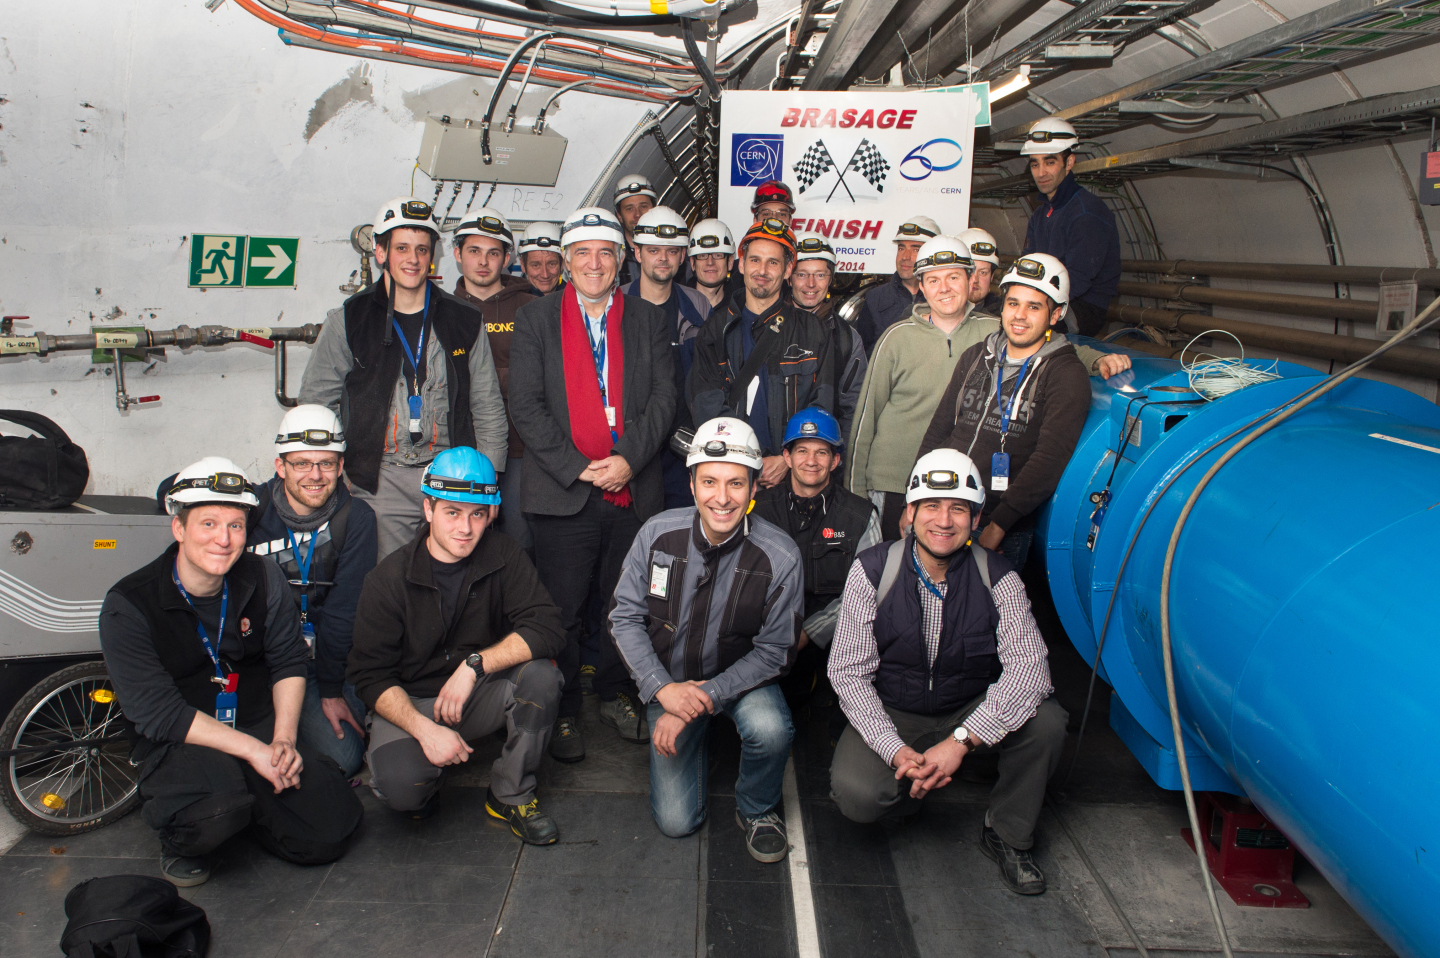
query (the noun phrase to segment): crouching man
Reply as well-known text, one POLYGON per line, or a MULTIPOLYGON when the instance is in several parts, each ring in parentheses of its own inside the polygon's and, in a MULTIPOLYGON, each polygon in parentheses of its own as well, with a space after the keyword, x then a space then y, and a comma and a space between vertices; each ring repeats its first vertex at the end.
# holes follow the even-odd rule
POLYGON ((497 475, 490 461, 471 447, 444 450, 425 470, 422 481, 427 528, 410 543, 384 558, 365 579, 356 617, 348 676, 371 713, 369 763, 374 794, 392 808, 422 819, 433 813, 447 767, 467 761, 473 749, 466 743, 504 728, 507 742, 491 770, 485 809, 527 844, 547 845, 558 841, 557 825, 538 808, 535 775, 546 749, 557 711, 562 680, 551 659, 565 647, 558 609, 540 583, 534 566, 516 541, 490 527, 501 505, 497 475))
POLYGON ((320 864, 339 858, 364 813, 336 763, 297 743, 297 727, 305 694, 308 654, 291 591, 278 565, 245 552, 247 516, 259 503, 249 479, 230 460, 210 456, 180 471, 165 498, 176 542, 157 559, 118 582, 105 597, 99 624, 102 652, 125 715, 139 735, 131 760, 138 766, 143 819, 160 834, 162 875, 180 887, 195 886, 211 877, 211 853, 248 825, 255 840, 275 855, 299 864, 320 864))
POLYGON ((852 567, 844 591, 829 662, 830 679, 850 725, 839 739, 831 767, 832 796, 846 817, 863 823, 913 814, 926 794, 949 784, 965 757, 978 749, 999 749, 999 780, 992 791, 981 834, 981 849, 998 864, 1003 883, 1017 894, 1043 894, 1046 882, 1030 851, 1048 780, 1060 759, 1068 715, 1053 697, 1046 647, 1034 621, 1021 579, 1004 557, 972 542, 971 531, 985 499, 981 473, 965 455, 953 449, 937 449, 917 461, 907 489, 906 519, 913 531, 902 539, 865 550, 852 567))
POLYGON ((805 595, 799 551, 787 535, 766 520, 746 516, 763 465, 760 446, 752 428, 736 418, 712 418, 698 429, 687 457, 696 507, 666 510, 643 524, 626 557, 609 619, 614 640, 648 707, 652 815, 663 834, 678 838, 696 831, 706 818, 709 721, 723 712, 736 724, 743 748, 735 794, 738 821, 751 856, 762 862, 779 862, 789 851, 785 824, 779 813, 785 767, 793 735, 791 714, 776 682, 793 662, 805 595))

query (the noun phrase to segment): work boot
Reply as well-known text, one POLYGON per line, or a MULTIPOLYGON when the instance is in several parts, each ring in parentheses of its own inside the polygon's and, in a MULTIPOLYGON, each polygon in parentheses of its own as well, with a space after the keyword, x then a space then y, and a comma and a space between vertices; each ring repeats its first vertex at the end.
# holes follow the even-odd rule
POLYGON ((745 832, 747 849, 754 859, 763 863, 775 863, 784 859, 788 851, 788 839, 785 823, 774 810, 752 819, 747 819, 737 809, 736 816, 737 825, 745 832))
POLYGON ((192 887, 205 883, 210 878, 212 866, 208 858, 200 856, 176 856, 162 854, 161 861, 162 874, 170 882, 178 887, 192 887))
POLYGON ((1042 872, 1035 863, 1031 851, 1014 848, 1003 841, 995 830, 988 825, 982 827, 981 848, 987 856, 998 863, 1001 877, 1006 886, 1015 893, 1023 895, 1038 895, 1046 892, 1046 881, 1042 872))
POLYGON ((558 842, 558 828, 552 818, 540 811, 537 798, 523 805, 511 805, 500 801, 488 787, 485 807, 488 814, 509 824, 511 831, 525 843, 535 845, 548 845, 558 842))
POLYGON ((586 754, 578 717, 560 717, 556 722, 549 745, 549 752, 552 758, 563 763, 575 763, 584 759, 586 754))
POLYGON ((601 702, 600 718, 603 723, 616 729, 622 739, 639 744, 647 744, 650 739, 648 724, 637 712, 634 701, 623 691, 614 700, 601 702))

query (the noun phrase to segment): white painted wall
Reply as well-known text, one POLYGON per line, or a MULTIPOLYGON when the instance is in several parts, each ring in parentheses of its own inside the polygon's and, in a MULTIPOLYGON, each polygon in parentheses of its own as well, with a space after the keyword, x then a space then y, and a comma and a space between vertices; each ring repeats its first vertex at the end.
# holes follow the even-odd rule
MULTIPOLYGON (((32 317, 21 330, 59 334, 87 332, 91 326, 295 325, 318 322, 345 298, 338 288, 360 264, 347 236, 389 197, 408 193, 425 114, 480 117, 491 88, 489 80, 287 46, 265 25, 229 3, 210 14, 199 0, 157 3, 78 0, 60 10, 25 4, 6 8, 0 39, 0 312, 32 317), (298 288, 291 290, 189 290, 188 235, 193 232, 299 236, 298 288)), ((251 345, 175 351, 145 372, 133 362, 125 370, 132 395, 161 394, 163 402, 118 413, 112 378, 84 352, 0 359, 0 408, 30 409, 55 419, 90 455, 92 493, 148 495, 161 478, 208 453, 231 456, 255 478, 272 475, 273 435, 283 410, 272 396, 272 354, 251 345)), ((554 190, 498 187, 493 204, 518 220, 559 219, 573 208, 646 108, 641 103, 572 92, 553 107, 546 124, 570 140, 564 170, 554 190)), ((291 393, 296 392, 308 349, 291 347, 291 393)), ((532 89, 519 112, 532 116, 548 91, 532 89)), ((414 190, 429 199, 434 185, 417 173, 414 190)), ((448 253, 442 261, 448 289, 458 275, 448 253)))

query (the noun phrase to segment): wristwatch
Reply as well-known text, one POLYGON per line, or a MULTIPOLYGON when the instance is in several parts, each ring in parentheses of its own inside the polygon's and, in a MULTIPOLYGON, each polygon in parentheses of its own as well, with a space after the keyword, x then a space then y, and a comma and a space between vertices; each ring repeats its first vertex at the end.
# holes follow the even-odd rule
POLYGON ((475 652, 466 657, 465 662, 478 676, 484 674, 483 661, 481 654, 479 652, 475 652))
POLYGON ((954 730, 953 735, 955 741, 965 746, 972 751, 979 748, 981 744, 975 737, 968 732, 963 725, 954 730))

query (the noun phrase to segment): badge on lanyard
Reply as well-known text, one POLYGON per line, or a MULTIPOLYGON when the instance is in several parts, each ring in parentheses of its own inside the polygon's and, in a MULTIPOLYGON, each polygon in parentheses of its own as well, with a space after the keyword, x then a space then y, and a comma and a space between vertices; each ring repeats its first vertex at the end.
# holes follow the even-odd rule
MULTIPOLYGON (((230 673, 223 683, 223 689, 216 694, 215 709, 215 716, 216 720, 231 727, 235 727, 238 708, 238 673, 230 673)), ((211 681, 221 682, 217 677, 211 681)))
POLYGON ((1020 369, 1008 403, 1003 400, 1003 373, 1006 353, 1002 346, 999 364, 996 368, 996 396, 1000 414, 1001 450, 992 454, 991 469, 991 491, 1002 492, 1008 490, 1010 475, 1010 455, 1003 450, 1011 419, 1021 395, 1032 356, 1026 358, 1020 369))
POLYGON ((298 581, 302 591, 300 601, 301 634, 313 659, 316 634, 314 626, 308 619, 309 573, 318 538, 319 528, 311 533, 308 549, 303 555, 289 527, 284 531, 300 577, 298 581))
POLYGON ((604 411, 608 426, 613 430, 616 426, 616 408, 612 406, 604 406, 604 411))
POLYGON ((419 364, 425 361, 426 329, 431 299, 429 285, 427 281, 425 295, 425 308, 415 349, 412 351, 398 320, 391 316, 391 321, 405 356, 411 366, 414 377, 414 394, 407 397, 408 413, 408 429, 412 443, 419 443, 423 437, 421 422, 423 407, 423 401, 420 395, 420 377, 419 364))
POLYGON ((652 563, 650 574, 650 583, 649 592, 652 596, 663 599, 668 598, 668 587, 670 572, 670 567, 656 563, 652 563))
POLYGON ((1007 491, 1009 482, 1010 458, 1008 453, 1001 451, 992 454, 991 469, 991 490, 996 491, 1007 491))
POLYGON ((421 418, 423 407, 422 397, 418 395, 409 395, 408 400, 408 410, 409 414, 408 429, 413 441, 418 441, 418 437, 423 437, 421 426, 421 418))
POLYGON ((217 652, 223 637, 226 611, 228 604, 228 581, 222 579, 222 592, 217 639, 213 644, 179 577, 177 567, 172 568, 172 577, 183 598, 196 614, 197 633, 217 673, 210 680, 223 688, 215 697, 215 719, 223 724, 235 727, 238 709, 238 673, 228 673, 222 666, 217 652))

